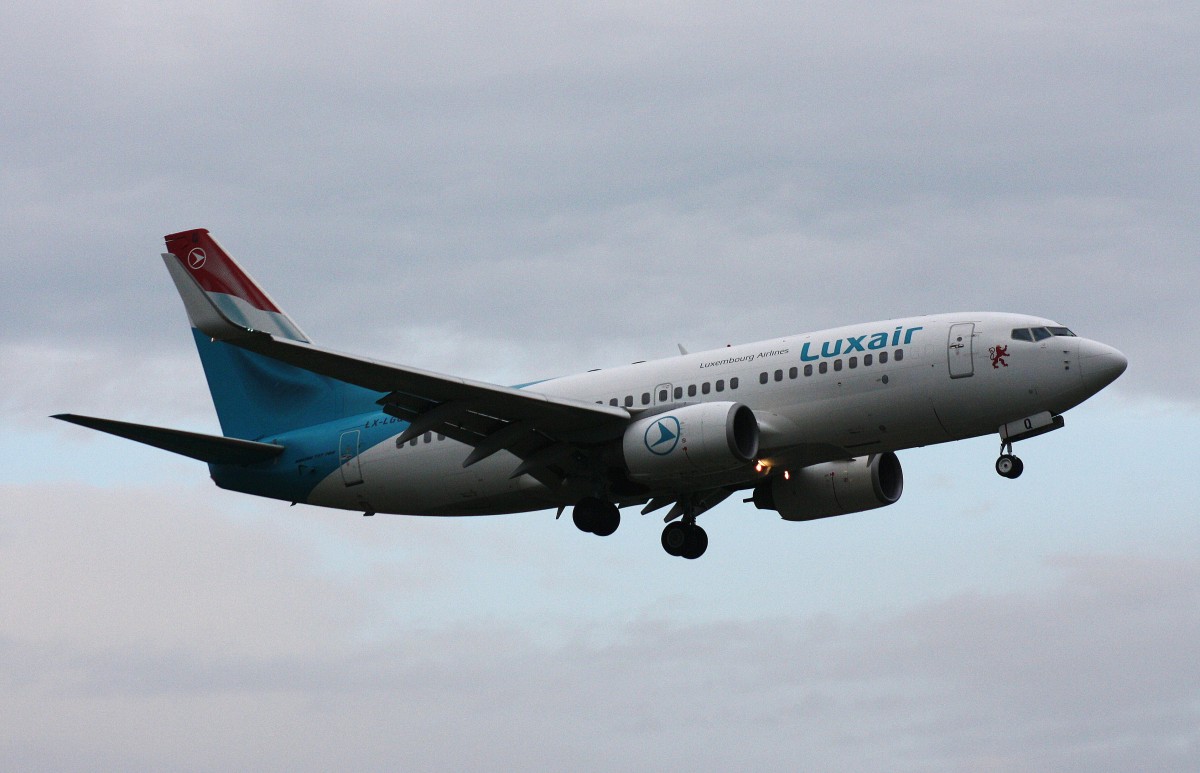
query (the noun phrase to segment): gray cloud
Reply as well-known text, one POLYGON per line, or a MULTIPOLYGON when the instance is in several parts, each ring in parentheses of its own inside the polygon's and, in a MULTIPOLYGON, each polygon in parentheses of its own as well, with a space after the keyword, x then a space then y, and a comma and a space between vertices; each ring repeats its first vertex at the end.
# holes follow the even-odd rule
MULTIPOLYGON (((1140 354, 1124 386, 1187 398, 1159 368, 1161 315, 1195 319, 1185 288, 1196 278, 1194 147, 1195 12, 1163 3, 1135 8, 1113 2, 1090 7, 981 4, 943 9, 840 7, 824 9, 695 7, 684 18, 663 8, 605 8, 570 14, 537 6, 452 14, 439 7, 288 10, 276 5, 190 13, 144 8, 120 15, 10 9, 7 30, 57 30, 53 36, 8 33, 6 101, 12 105, 4 150, 11 277, 17 286, 7 337, 73 338, 88 346, 119 336, 165 351, 179 316, 155 258, 163 231, 208 224, 323 340, 405 359, 399 342, 417 335, 445 351, 472 337, 504 354, 472 368, 472 375, 501 378, 518 350, 520 379, 667 353, 677 339, 701 347, 892 315, 983 306, 1044 313, 1140 354)), ((464 358, 436 357, 420 365, 462 367, 464 358)))
MULTIPOLYGON (((206 225, 319 341, 342 349, 508 383, 699 348, 896 315, 985 307, 1044 314, 1127 351, 1132 367, 1114 389, 1189 411, 1200 369, 1175 340, 1196 328, 1196 98, 1200 17, 1190 4, 975 3, 943 7, 754 5, 520 6, 211 4, 198 8, 14 5, 0 9, 0 186, 5 286, 0 345, 4 424, 18 482, 0 493, 0 760, 7 769, 619 768, 905 770, 1181 770, 1198 763, 1195 563, 1158 549, 1071 548, 1036 577, 966 580, 950 558, 923 587, 886 588, 895 572, 860 557, 853 574, 838 553, 859 522, 817 525, 758 568, 744 558, 773 539, 737 510, 738 530, 755 535, 737 561, 647 571, 624 529, 603 546, 538 540, 512 523, 407 521, 394 530, 289 509, 286 516, 186 482, 168 460, 155 468, 136 447, 112 461, 87 454, 45 414, 70 410, 207 430, 216 428, 179 303, 157 258, 164 232, 206 225)), ((992 522, 1001 551, 1068 500, 1188 512, 1169 465, 1127 476, 1116 461, 1044 504, 954 472, 946 486, 970 494, 952 514, 992 522)), ((933 562, 960 533, 952 515, 910 513, 906 531, 877 530, 858 547, 933 562)), ((1111 456, 1177 458, 1182 437, 1138 437, 1112 415, 1090 415, 1091 425, 1112 423, 1111 456)), ((996 546, 978 534, 961 552, 994 562, 996 546)), ((1127 527, 1189 533, 1166 518, 1127 527)), ((1077 530, 1096 539, 1092 521, 1076 513, 1077 530)))
MULTIPOLYGON (((73 487, 53 496, 39 517, 10 510, 0 545, 5 588, 0 642, 6 766, 37 770, 65 762, 59 737, 104 767, 308 769, 395 766, 418 769, 581 766, 586 769, 784 767, 799 758, 819 769, 965 770, 1171 770, 1191 768, 1200 758, 1196 697, 1200 673, 1189 647, 1200 633, 1200 577, 1193 562, 1160 555, 1074 555, 1051 559, 1047 580, 1020 591, 965 593, 868 613, 794 612, 782 616, 684 621, 646 599, 627 598, 628 616, 585 622, 555 614, 532 627, 504 618, 457 621, 439 613, 420 621, 379 616, 393 598, 423 592, 418 565, 472 560, 441 551, 397 572, 338 569, 319 560, 304 532, 207 512, 203 496, 190 505, 155 491, 114 493, 73 487)), ((43 492, 9 487, 5 500, 18 505, 47 499, 43 492)), ((390 539, 375 548, 394 555, 400 544, 390 539)), ((367 545, 350 554, 370 561, 367 545)))

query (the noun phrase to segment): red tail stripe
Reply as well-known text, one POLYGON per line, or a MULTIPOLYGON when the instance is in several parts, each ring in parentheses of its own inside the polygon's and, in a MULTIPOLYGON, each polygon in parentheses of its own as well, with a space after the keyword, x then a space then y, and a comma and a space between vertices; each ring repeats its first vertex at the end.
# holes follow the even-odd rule
POLYGON ((168 252, 174 255, 207 292, 223 293, 240 298, 260 310, 277 313, 281 312, 215 241, 206 229, 195 229, 168 235, 165 239, 168 252))

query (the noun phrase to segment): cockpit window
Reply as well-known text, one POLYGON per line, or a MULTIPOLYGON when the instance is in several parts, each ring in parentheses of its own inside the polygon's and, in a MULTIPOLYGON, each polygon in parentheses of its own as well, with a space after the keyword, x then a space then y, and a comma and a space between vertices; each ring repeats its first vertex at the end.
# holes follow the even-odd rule
POLYGON ((1066 327, 1054 327, 1041 327, 1029 329, 1023 328, 1013 329, 1011 333, 1013 340, 1026 341, 1041 341, 1053 336, 1057 336, 1076 337, 1076 334, 1066 327))

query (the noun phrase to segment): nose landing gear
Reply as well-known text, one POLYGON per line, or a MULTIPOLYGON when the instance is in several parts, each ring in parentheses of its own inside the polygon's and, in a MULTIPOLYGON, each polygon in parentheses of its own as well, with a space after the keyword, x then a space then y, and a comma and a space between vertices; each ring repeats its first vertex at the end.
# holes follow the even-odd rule
POLYGON ((1023 471, 1023 462, 1016 456, 1012 454, 1012 446, 1011 442, 1003 442, 1001 449, 1001 453, 995 464, 995 468, 998 474, 1005 478, 1014 479, 1020 476, 1023 471))

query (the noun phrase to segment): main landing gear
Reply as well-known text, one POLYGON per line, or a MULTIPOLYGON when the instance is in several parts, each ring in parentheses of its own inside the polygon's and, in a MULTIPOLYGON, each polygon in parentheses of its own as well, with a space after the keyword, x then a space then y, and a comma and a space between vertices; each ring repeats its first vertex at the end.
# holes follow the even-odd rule
POLYGON ((572 516, 573 522, 581 531, 603 537, 613 534, 617 529, 620 523, 620 515, 618 507, 612 503, 596 497, 585 497, 574 506, 572 516))
POLYGON ((1011 442, 1002 443, 1001 453, 995 464, 995 468, 998 474, 1005 478, 1014 479, 1020 476, 1023 471, 1023 462, 1016 456, 1012 454, 1012 446, 1011 442))
POLYGON ((704 529, 696 524, 694 518, 685 518, 667 524, 662 533, 661 541, 664 549, 668 554, 692 560, 699 558, 706 551, 708 544, 708 538, 704 529))
MULTIPOLYGON (((705 530, 696 524, 696 515, 686 514, 680 519, 668 523, 662 533, 661 544, 668 554, 689 559, 699 558, 707 550, 708 538, 705 530)), ((599 536, 609 536, 616 531, 620 523, 620 513, 617 505, 599 497, 591 496, 582 499, 573 507, 572 520, 581 531, 599 536)))

